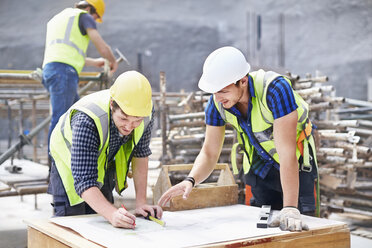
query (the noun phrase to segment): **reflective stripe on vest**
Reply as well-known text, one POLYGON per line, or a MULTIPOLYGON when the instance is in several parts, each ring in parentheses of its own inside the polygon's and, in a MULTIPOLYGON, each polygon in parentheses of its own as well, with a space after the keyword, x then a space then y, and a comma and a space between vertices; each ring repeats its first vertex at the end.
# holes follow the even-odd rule
POLYGON ((45 52, 44 56, 43 67, 50 62, 59 62, 68 64, 74 67, 78 73, 80 73, 85 63, 86 52, 89 42, 89 36, 81 34, 79 26, 79 18, 80 14, 88 12, 74 8, 67 8, 55 16, 48 22, 47 29, 47 35, 45 52))
MULTIPOLYGON (((101 188, 104 181, 105 171, 108 165, 109 141, 110 129, 109 131, 110 118, 109 114, 110 108, 110 99, 109 90, 97 92, 84 97, 72 106, 60 119, 52 133, 50 145, 51 154, 55 162, 63 183, 70 202, 71 206, 81 203, 83 200, 77 194, 74 187, 74 182, 71 170, 71 152, 72 132, 70 124, 74 112, 79 111, 83 112, 93 119, 97 128, 100 140, 99 153, 97 166, 98 174, 97 181, 101 188)), ((143 122, 136 128, 132 131, 132 138, 123 144, 115 156, 116 176, 116 189, 119 194, 126 188, 126 179, 130 162, 132 157, 132 152, 142 136, 145 129, 150 121, 151 116, 144 118, 143 122)))
MULTIPOLYGON (((267 154, 279 164, 279 157, 276 150, 273 138, 273 125, 274 119, 272 114, 267 105, 266 95, 269 84, 280 75, 274 72, 264 72, 262 69, 257 72, 253 72, 250 74, 254 80, 253 84, 256 96, 251 98, 252 100, 251 123, 254 136, 260 145, 267 154)), ((235 128, 238 133, 238 139, 240 146, 245 152, 245 157, 243 161, 250 163, 253 155, 253 150, 247 136, 238 123, 237 117, 223 108, 222 104, 217 102, 214 96, 214 101, 215 105, 225 122, 230 123, 235 128)), ((306 123, 308 112, 308 104, 294 91, 295 100, 298 106, 297 110, 298 114, 297 135, 297 141, 304 126, 305 121, 306 123)), ((244 173, 249 173, 250 165, 244 162, 243 165, 244 173)), ((301 155, 297 146, 296 149, 297 160, 301 155)), ((236 160, 233 161, 234 155, 231 162, 234 168, 236 166, 236 160)), ((232 153, 236 153, 237 146, 233 146, 232 153)), ((304 166, 308 166, 308 163, 304 163, 304 166)), ((233 171, 237 172, 237 168, 233 169, 233 171)), ((289 83, 290 81, 286 79, 289 83)))
POLYGON ((74 43, 70 41, 70 37, 73 23, 75 18, 75 16, 71 16, 68 20, 68 22, 64 37, 64 39, 60 39, 52 40, 49 44, 49 46, 53 46, 51 45, 58 43, 65 44, 71 46, 76 49, 79 54, 84 57, 86 57, 86 52, 81 49, 74 43))

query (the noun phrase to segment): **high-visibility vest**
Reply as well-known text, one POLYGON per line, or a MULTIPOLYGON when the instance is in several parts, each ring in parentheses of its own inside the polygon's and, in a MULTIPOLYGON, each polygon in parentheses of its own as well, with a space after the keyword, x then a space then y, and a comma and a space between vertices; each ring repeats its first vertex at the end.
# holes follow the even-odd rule
MULTIPOLYGON (((251 97, 252 103, 251 120, 252 130, 255 138, 264 151, 270 156, 270 160, 275 160, 279 165, 279 156, 276 149, 273 137, 273 126, 274 120, 273 115, 269 108, 266 100, 267 90, 271 82, 281 75, 271 71, 266 72, 262 70, 257 71, 249 73, 253 79, 254 90, 256 97, 251 97)), ((310 143, 315 148, 314 140, 311 134, 311 124, 308 119, 308 104, 299 96, 297 92, 293 91, 296 102, 298 106, 297 110, 298 114, 297 129, 297 141, 299 141, 306 130, 306 138, 301 140, 296 148, 296 152, 297 160, 302 154, 304 158, 303 170, 311 170, 309 150, 307 144, 310 143)), ((237 117, 223 108, 222 104, 216 101, 214 96, 214 102, 222 118, 233 126, 237 132, 238 143, 233 145, 231 161, 234 173, 237 174, 238 170, 236 164, 236 149, 240 146, 244 155, 243 156, 243 167, 244 173, 248 173, 253 156, 254 148, 251 144, 247 135, 239 125, 237 117)), ((291 84, 290 80, 289 80, 284 77, 287 82, 291 84)), ((315 153, 315 149, 313 149, 314 155, 314 159, 316 159, 315 153)))
MULTIPOLYGON (((275 79, 281 75, 271 71, 266 72, 262 70, 251 72, 255 94, 256 97, 252 97, 251 125, 254 136, 262 148, 270 155, 270 159, 274 159, 279 165, 279 157, 276 150, 273 138, 273 127, 274 119, 272 113, 268 107, 267 100, 267 90, 269 86, 275 79)), ((297 137, 296 156, 298 160, 301 155, 303 156, 303 162, 300 169, 309 172, 313 169, 309 160, 314 159, 315 166, 317 166, 315 143, 312 133, 312 125, 308 118, 308 105, 296 91, 293 91, 296 103, 298 106, 297 111, 298 115, 297 126, 297 137), (309 145, 310 145, 313 153, 313 157, 310 156, 309 145)), ((243 170, 245 174, 249 172, 250 166, 253 158, 254 148, 250 143, 247 135, 239 125, 237 117, 223 108, 222 104, 216 101, 214 96, 214 102, 216 107, 224 121, 231 124, 237 132, 238 143, 233 145, 231 155, 231 161, 234 174, 238 173, 236 162, 236 151, 239 146, 243 155, 243 170)), ((316 216, 320 217, 320 200, 319 173, 316 183, 316 216)), ((284 77, 283 78, 291 85, 291 81, 284 77)))
MULTIPOLYGON (((98 175, 97 182, 101 188, 104 182, 105 172, 108 165, 110 126, 110 95, 109 90, 104 90, 86 96, 81 99, 72 106, 65 114, 61 116, 51 135, 50 144, 50 152, 55 162, 58 171, 66 191, 71 206, 81 203, 83 199, 79 197, 74 188, 74 181, 71 170, 71 150, 72 139, 71 118, 76 111, 83 112, 93 119, 98 132, 100 141, 98 161, 97 164, 98 175)), ((145 118, 139 126, 132 131, 132 138, 123 144, 115 156, 116 176, 116 191, 120 194, 126 187, 126 180, 130 163, 133 155, 133 151, 143 134, 145 129, 151 118, 151 116, 145 118)))
POLYGON ((86 51, 88 47, 90 39, 88 35, 82 35, 79 28, 79 18, 82 13, 87 13, 86 11, 75 8, 66 8, 50 20, 47 25, 47 30, 45 50, 44 56, 43 67, 48 63, 53 62, 61 62, 70 65, 75 68, 79 75, 82 70, 85 63, 86 51))

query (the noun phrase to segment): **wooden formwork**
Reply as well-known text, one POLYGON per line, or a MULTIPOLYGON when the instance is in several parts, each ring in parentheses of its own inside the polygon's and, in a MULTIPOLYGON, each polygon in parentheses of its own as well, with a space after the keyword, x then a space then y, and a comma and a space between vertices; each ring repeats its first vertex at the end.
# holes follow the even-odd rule
MULTIPOLYGON (((200 184, 193 188, 189 196, 186 200, 179 196, 172 198, 168 204, 162 209, 172 211, 185 210, 228 205, 237 204, 238 200, 238 187, 230 170, 228 164, 217 164, 214 169, 220 172, 217 182, 205 183, 200 184)), ((159 200, 163 193, 172 187, 171 181, 169 176, 169 172, 174 171, 191 171, 192 165, 190 164, 182 164, 178 165, 163 165, 157 181, 153 190, 153 195, 154 205, 159 200)))

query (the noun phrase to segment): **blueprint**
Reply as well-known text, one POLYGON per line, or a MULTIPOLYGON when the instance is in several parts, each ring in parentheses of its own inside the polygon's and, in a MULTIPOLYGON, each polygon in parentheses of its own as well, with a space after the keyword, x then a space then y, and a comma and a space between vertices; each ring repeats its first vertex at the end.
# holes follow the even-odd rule
MULTIPOLYGON (((256 224, 259 218, 261 208, 242 205, 227 206, 172 212, 164 211, 162 220, 167 223, 164 227, 152 221, 146 220, 141 217, 137 217, 136 222, 136 226, 135 230, 129 229, 115 228, 106 220, 102 216, 96 215, 90 215, 52 218, 49 220, 55 223, 72 229, 84 237, 103 246, 115 248, 122 247, 185 247, 208 244, 246 238, 284 233, 278 228, 257 228, 256 224)), ((303 216, 303 220, 312 228, 330 225, 341 222, 327 220, 311 217, 303 216)))

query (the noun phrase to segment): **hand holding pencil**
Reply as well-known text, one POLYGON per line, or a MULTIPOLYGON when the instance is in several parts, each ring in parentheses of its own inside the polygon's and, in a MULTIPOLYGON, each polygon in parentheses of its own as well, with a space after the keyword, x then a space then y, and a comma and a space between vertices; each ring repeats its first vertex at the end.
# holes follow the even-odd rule
POLYGON ((117 227, 130 229, 134 229, 136 225, 135 223, 136 217, 125 208, 123 204, 122 207, 116 210, 112 215, 111 220, 113 220, 109 222, 111 222, 113 226, 117 227))

